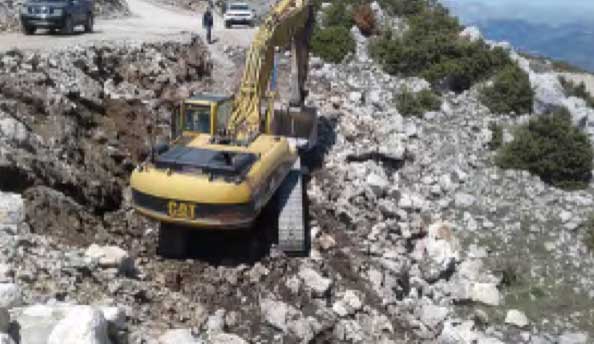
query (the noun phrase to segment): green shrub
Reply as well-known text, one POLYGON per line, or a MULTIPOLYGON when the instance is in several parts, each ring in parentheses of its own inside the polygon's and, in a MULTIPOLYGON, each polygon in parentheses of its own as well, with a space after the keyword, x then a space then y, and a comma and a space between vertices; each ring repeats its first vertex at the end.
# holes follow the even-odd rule
POLYGON ((503 127, 495 122, 491 122, 489 125, 489 129, 490 129, 492 133, 492 136, 491 140, 488 145, 490 150, 495 150, 499 148, 500 148, 503 143, 503 127))
POLYGON ((458 38, 461 27, 456 18, 451 17, 446 9, 439 5, 429 5, 429 1, 423 1, 426 5, 421 13, 408 16, 409 30, 401 37, 396 37, 389 31, 372 43, 370 48, 371 54, 383 67, 385 71, 391 74, 401 74, 406 76, 419 75, 425 78, 435 86, 442 89, 450 89, 456 92, 461 92, 471 87, 473 83, 491 76, 497 71, 512 63, 504 49, 499 48, 491 49, 484 41, 472 42, 458 38))
POLYGON ((571 96, 580 98, 586 101, 586 104, 590 107, 594 108, 594 97, 588 91, 584 82, 577 85, 571 81, 563 77, 558 77, 565 91, 566 96, 571 96))
POLYGON ((496 156, 496 165, 506 169, 513 169, 526 170, 540 177, 543 181, 565 189, 572 189, 585 187, 591 178, 591 172, 593 167, 592 160, 594 156, 592 147, 588 136, 572 125, 570 113, 565 108, 558 111, 531 119, 528 124, 519 127, 515 133, 513 141, 501 147, 496 156))
POLYGON ((380 6, 388 11, 391 15, 400 16, 409 16, 421 13, 428 5, 428 1, 424 0, 380 0, 379 2, 380 6))
POLYGON ((407 90, 405 90, 397 95, 395 100, 398 111, 404 116, 415 116, 420 117, 426 112, 431 111, 435 111, 439 109, 441 105, 441 100, 433 91, 426 89, 415 94, 407 90))
POLYGON ((332 26, 325 28, 316 28, 313 35, 311 43, 311 50, 315 55, 320 57, 327 62, 336 63, 342 62, 347 55, 354 52, 356 46, 354 40, 350 34, 350 30, 340 26, 332 26))
POLYGON ((523 70, 516 65, 509 65, 497 74, 492 86, 481 89, 481 100, 493 113, 508 113, 515 112, 516 114, 531 113, 532 111, 534 92, 531 87, 529 77, 523 70))
POLYGON ((324 10, 323 23, 323 27, 331 27, 335 26, 342 27, 346 29, 350 29, 354 24, 351 11, 348 10, 346 5, 344 1, 337 1, 332 3, 329 7, 324 10))

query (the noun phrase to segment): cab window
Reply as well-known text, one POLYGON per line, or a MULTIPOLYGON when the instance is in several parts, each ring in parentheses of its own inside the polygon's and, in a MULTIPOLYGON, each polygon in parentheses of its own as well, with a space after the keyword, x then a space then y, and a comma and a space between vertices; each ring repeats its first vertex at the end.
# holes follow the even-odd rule
POLYGON ((216 125, 216 129, 219 130, 223 130, 226 128, 232 112, 232 106, 233 102, 230 100, 223 102, 219 104, 217 110, 216 125))
POLYGON ((184 130, 210 134, 210 106, 196 106, 190 105, 185 107, 184 130))

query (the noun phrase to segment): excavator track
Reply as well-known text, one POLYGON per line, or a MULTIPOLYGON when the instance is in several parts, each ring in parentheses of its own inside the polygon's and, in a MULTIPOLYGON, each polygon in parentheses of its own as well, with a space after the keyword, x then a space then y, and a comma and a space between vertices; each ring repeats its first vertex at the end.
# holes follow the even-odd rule
POLYGON ((306 201, 305 193, 302 175, 300 158, 298 158, 277 192, 277 199, 279 207, 278 226, 278 248, 282 251, 288 254, 295 255, 305 254, 307 250, 307 234, 306 201))

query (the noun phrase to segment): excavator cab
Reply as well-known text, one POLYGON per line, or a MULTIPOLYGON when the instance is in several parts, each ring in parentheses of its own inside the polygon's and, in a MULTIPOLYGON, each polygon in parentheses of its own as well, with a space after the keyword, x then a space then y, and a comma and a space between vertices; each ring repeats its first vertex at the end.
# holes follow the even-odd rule
MULTIPOLYGON (((224 136, 224 131, 232 114, 233 106, 233 98, 229 96, 223 96, 203 94, 198 94, 183 101, 180 105, 178 111, 173 113, 171 129, 171 140, 175 140, 184 134, 195 135, 224 136)), ((263 103, 262 120, 263 133, 291 138, 300 149, 308 150, 317 143, 317 114, 314 109, 304 107, 299 108, 284 106, 277 102, 274 94, 269 94, 268 99, 263 103)))
POLYGON ((203 94, 199 94, 183 101, 179 106, 178 111, 173 112, 173 117, 171 121, 171 139, 175 140, 184 134, 191 135, 206 135, 213 136, 225 129, 228 121, 231 115, 233 100, 231 96, 220 96, 203 94))

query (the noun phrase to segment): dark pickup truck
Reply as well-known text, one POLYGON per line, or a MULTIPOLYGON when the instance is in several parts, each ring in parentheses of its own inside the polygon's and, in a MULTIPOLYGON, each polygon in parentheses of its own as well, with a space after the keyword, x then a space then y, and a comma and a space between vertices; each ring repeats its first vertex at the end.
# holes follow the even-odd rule
POLYGON ((93 12, 94 4, 93 0, 25 0, 21 7, 20 16, 22 28, 23 32, 27 35, 33 35, 38 28, 53 30, 59 30, 65 34, 72 34, 76 26, 83 25, 86 32, 93 32, 94 18, 93 12))

